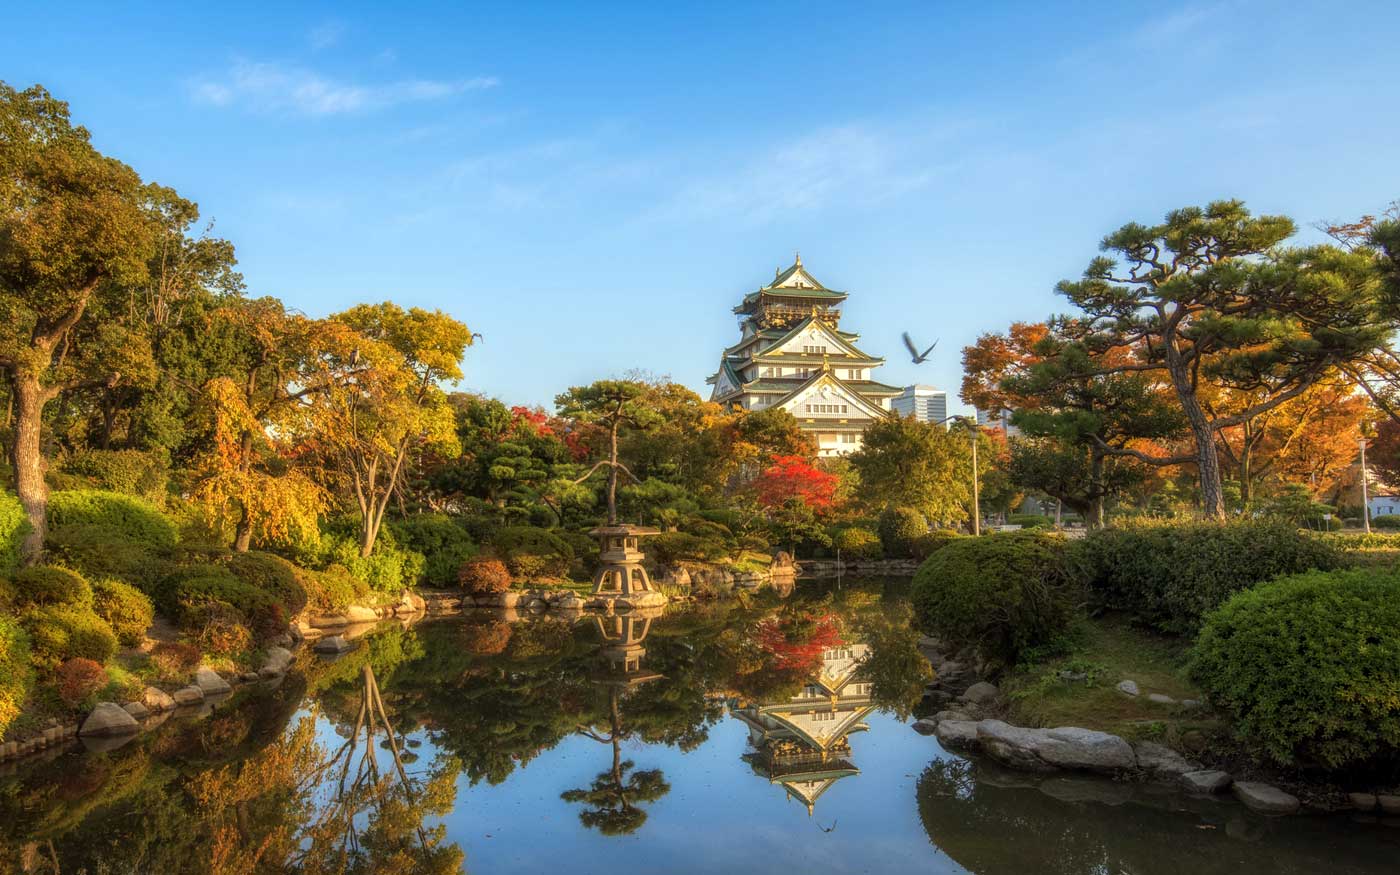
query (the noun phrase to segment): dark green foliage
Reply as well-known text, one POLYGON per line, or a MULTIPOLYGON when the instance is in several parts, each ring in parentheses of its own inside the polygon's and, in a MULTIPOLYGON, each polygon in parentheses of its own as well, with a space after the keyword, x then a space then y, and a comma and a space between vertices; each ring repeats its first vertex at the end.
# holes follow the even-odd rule
POLYGON ((921 536, 929 532, 929 526, 923 514, 914 508, 889 506, 885 508, 878 519, 878 533, 886 556, 894 558, 908 558, 915 557, 915 542, 921 536))
POLYGON ((1392 569, 1304 573, 1237 593, 1207 616, 1192 653, 1191 676, 1217 706, 1232 715, 1236 732, 1261 753, 1282 764, 1319 764, 1332 768, 1400 760, 1400 572, 1392 569))
POLYGON ((1372 518, 1370 525, 1373 529, 1390 530, 1400 529, 1400 515, 1383 515, 1372 518))
POLYGON ((51 494, 48 509, 50 527, 57 529, 72 526, 97 526, 119 535, 130 542, 142 544, 153 550, 168 549, 174 546, 177 540, 176 526, 149 502, 135 496, 101 490, 69 490, 51 494))
POLYGON ((116 578, 149 591, 156 581, 162 561, 162 553, 145 544, 127 540, 122 532, 95 525, 66 525, 50 529, 46 542, 47 548, 53 558, 81 571, 90 578, 116 578))
POLYGON ((912 544, 913 558, 922 560, 927 558, 951 543, 968 536, 953 530, 943 529, 936 529, 928 532, 915 538, 912 544))
POLYGON ((35 566, 20 570, 13 575, 12 580, 17 604, 21 606, 43 606, 66 605, 91 606, 94 598, 93 588, 83 576, 69 569, 53 566, 35 566))
POLYGON ((948 544, 923 563, 913 580, 912 597, 920 628, 956 648, 971 646, 992 664, 1003 667, 1014 665, 1028 649, 1045 646, 1065 635, 1078 600, 1078 589, 1068 571, 1065 540, 1058 536, 1027 532, 1014 532, 958 540, 948 544))
POLYGON ((641 542, 641 548, 649 558, 660 564, 671 565, 681 561, 706 562, 714 562, 724 558, 728 553, 723 542, 715 539, 701 537, 683 532, 670 532, 648 537, 641 542))
POLYGON ((51 668, 69 658, 81 657, 105 664, 117 650, 117 638, 110 626, 87 605, 63 604, 35 607, 21 614, 21 622, 28 635, 35 664, 51 668))
POLYGON ((361 557, 359 544, 354 538, 342 535, 334 535, 323 538, 323 551, 320 561, 323 565, 338 564, 375 591, 392 594, 397 594, 408 588, 416 586, 422 575, 426 559, 422 554, 398 545, 391 529, 386 528, 381 530, 370 557, 361 557))
POLYGON ((841 552, 843 557, 854 559, 877 559, 883 555, 883 548, 879 535, 867 528, 853 526, 837 531, 833 537, 833 547, 841 552))
POLYGON ((184 629, 196 631, 212 610, 237 612, 259 637, 269 636, 285 629, 288 613, 274 595, 240 579, 227 568, 215 565, 182 568, 165 580, 155 595, 155 601, 162 614, 168 616, 184 629))
POLYGON ((7 492, 0 492, 0 576, 7 573, 18 567, 20 544, 30 528, 21 503, 17 497, 7 492))
POLYGON ((92 583, 94 611, 109 624, 121 644, 128 646, 136 646, 142 643, 154 617, 154 607, 150 599, 142 592, 133 586, 116 580, 98 579, 92 583))
POLYGON ((1340 567, 1341 553, 1326 540, 1303 533, 1290 523, 1274 520, 1245 520, 1232 522, 1139 523, 1095 531, 1074 545, 1073 556, 1076 573, 1097 601, 1111 609, 1129 611, 1141 619, 1170 632, 1193 632, 1203 615, 1237 591, 1282 575, 1317 569, 1328 570, 1340 567))
POLYGON ((1040 514, 1010 514, 1007 519, 1008 524, 1015 525, 1019 525, 1023 528, 1046 528, 1053 527, 1055 521, 1051 518, 1040 514))
POLYGON ((491 545, 493 553, 506 564, 512 575, 519 579, 562 577, 567 574, 574 560, 574 550, 565 540, 549 530, 527 526, 507 526, 497 531, 491 545))
POLYGON ((28 636, 18 621, 6 613, 0 613, 0 738, 22 709, 32 683, 31 655, 28 636))
POLYGON ((169 470, 161 457, 153 453, 130 449, 116 450, 84 449, 64 459, 58 469, 64 489, 102 490, 140 497, 157 505, 163 505, 166 495, 169 470))
POLYGON ((439 513, 410 515, 407 519, 393 521, 390 526, 398 543, 423 555, 425 561, 420 583, 429 586, 449 586, 455 582, 457 571, 463 562, 476 553, 475 545, 464 527, 455 518, 439 513))
POLYGON ((320 571, 301 570, 299 576, 309 603, 319 609, 325 611, 340 610, 351 604, 362 603, 369 595, 371 591, 366 583, 350 574, 348 570, 342 566, 333 564, 320 571))
POLYGON ((257 551, 229 554, 224 563, 230 572, 239 580, 271 596, 281 605, 288 616, 296 615, 305 608, 308 598, 306 590, 301 579, 303 573, 290 562, 274 554, 257 551))

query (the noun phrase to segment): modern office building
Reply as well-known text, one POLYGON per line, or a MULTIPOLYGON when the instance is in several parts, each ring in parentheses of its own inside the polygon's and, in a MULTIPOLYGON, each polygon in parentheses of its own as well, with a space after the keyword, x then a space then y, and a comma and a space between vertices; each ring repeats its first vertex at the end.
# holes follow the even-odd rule
POLYGON ((947 393, 930 385, 912 385, 904 388, 901 394, 892 399, 890 408, 902 417, 911 416, 919 422, 943 422, 948 416, 947 393))

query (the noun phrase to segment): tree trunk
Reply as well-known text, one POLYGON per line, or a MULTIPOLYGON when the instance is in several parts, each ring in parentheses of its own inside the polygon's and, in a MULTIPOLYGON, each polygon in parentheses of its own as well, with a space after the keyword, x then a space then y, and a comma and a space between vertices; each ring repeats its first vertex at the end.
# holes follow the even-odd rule
POLYGON ((40 385, 37 378, 19 373, 13 379, 16 413, 12 458, 15 469, 16 490, 31 527, 21 544, 21 558, 24 565, 35 565, 42 559, 45 536, 48 489, 45 479, 45 461, 42 454, 41 437, 43 407, 48 399, 46 390, 40 385))
POLYGON ((1246 421, 1243 430, 1244 441, 1242 445, 1239 463, 1239 472, 1242 510, 1247 514, 1252 508, 1253 493, 1252 482, 1254 474, 1252 467, 1252 445, 1253 437, 1251 423, 1246 421))
POLYGON ((1180 403, 1192 432, 1195 444, 1202 515, 1222 521, 1225 517, 1218 451, 1215 439, 1215 432, 1200 403, 1186 365, 1172 345, 1168 342, 1165 353, 1167 368, 1180 403))
MULTIPOLYGON (((1103 487, 1103 481, 1105 461, 1104 454, 1095 449, 1091 451, 1090 517, 1088 522, 1091 528, 1100 529, 1105 526, 1105 491, 1103 487)), ((1057 509, 1057 526, 1058 524, 1058 507, 1057 509)))
POLYGON ((239 553, 248 552, 251 546, 252 528, 251 515, 246 503, 242 507, 236 529, 233 547, 234 551, 239 553))
POLYGON ((618 423, 615 419, 612 425, 610 435, 610 463, 609 467, 607 503, 608 513, 608 526, 617 526, 616 493, 618 462, 618 423))

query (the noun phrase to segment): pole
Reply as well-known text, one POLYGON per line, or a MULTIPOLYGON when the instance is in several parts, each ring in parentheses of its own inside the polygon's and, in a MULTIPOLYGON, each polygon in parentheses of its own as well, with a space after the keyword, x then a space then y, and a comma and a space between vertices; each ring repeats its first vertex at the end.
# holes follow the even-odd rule
POLYGON ((1360 448, 1360 467, 1362 496, 1363 524, 1364 530, 1367 534, 1371 533, 1367 475, 1365 453, 1367 442, 1366 438, 1362 437, 1359 442, 1360 448))
POLYGON ((978 427, 974 420, 970 431, 972 442, 972 479, 973 505, 972 510, 973 532, 974 536, 980 536, 980 496, 977 448, 978 438, 978 427))

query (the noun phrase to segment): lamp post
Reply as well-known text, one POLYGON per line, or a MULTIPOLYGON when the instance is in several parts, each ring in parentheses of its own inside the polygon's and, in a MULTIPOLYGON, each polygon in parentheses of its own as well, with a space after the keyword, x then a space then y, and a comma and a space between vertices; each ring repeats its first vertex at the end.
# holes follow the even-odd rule
POLYGON ((1363 521, 1364 530, 1367 534, 1371 533, 1368 490, 1365 452, 1367 444, 1367 440, 1364 436, 1359 439, 1360 453, 1360 468, 1362 499, 1363 521))
POLYGON ((972 478, 972 526, 974 536, 980 536, 980 494, 977 447, 979 427, 975 418, 964 415, 951 415, 932 424, 939 425, 955 420, 966 422, 969 426, 971 438, 972 478))

